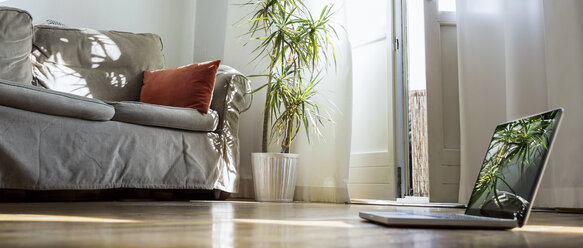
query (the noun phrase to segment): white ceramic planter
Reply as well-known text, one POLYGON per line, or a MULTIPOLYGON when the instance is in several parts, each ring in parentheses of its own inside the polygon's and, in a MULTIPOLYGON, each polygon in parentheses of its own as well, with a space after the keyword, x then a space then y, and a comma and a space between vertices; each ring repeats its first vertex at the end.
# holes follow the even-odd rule
POLYGON ((297 172, 299 161, 299 154, 273 153, 252 153, 252 166, 255 195, 255 199, 258 201, 283 202, 289 202, 293 201, 294 193, 296 182, 297 172))

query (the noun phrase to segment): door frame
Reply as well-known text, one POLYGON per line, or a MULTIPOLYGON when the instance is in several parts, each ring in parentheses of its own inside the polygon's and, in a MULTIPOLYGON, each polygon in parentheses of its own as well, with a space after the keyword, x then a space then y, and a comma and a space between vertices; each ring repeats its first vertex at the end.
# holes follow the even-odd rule
POLYGON ((393 53, 392 59, 393 61, 393 91, 394 121, 394 129, 391 131, 394 132, 395 176, 396 188, 395 198, 403 198, 411 193, 412 189, 411 184, 411 173, 409 165, 410 161, 409 138, 409 108, 408 110, 409 101, 408 86, 405 80, 406 70, 406 55, 404 52, 406 45, 406 37, 404 15, 406 12, 406 4, 405 0, 393 0, 393 53))
MULTIPOLYGON (((452 180, 443 169, 444 165, 452 165, 456 168, 449 168, 445 171, 453 171, 457 168, 457 174, 459 178, 459 149, 449 149, 444 146, 444 108, 443 104, 442 59, 441 54, 442 48, 440 32, 442 26, 456 26, 456 12, 439 12, 438 7, 438 0, 424 0, 425 32, 426 72, 427 107, 427 120, 430 200, 436 202, 454 202, 453 197, 444 197, 455 193, 451 185, 442 188, 442 184, 452 184, 447 180, 452 180)), ((409 97, 407 76, 407 56, 406 52, 407 47, 406 26, 406 0, 393 0, 393 60, 394 124, 395 177, 397 184, 395 197, 402 198, 412 193, 410 161, 409 130, 409 97)))

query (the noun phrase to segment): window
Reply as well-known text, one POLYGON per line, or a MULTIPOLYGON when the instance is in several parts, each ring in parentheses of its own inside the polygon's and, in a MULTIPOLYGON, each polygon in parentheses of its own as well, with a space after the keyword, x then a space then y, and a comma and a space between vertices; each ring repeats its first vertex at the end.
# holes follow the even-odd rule
POLYGON ((438 11, 443 12, 455 12, 456 10, 456 0, 438 0, 438 11))

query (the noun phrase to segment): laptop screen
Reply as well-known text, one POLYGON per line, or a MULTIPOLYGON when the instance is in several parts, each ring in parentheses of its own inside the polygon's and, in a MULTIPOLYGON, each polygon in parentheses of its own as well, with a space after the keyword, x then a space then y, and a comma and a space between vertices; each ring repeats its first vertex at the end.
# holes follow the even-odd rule
POLYGON ((520 226, 523 225, 529 211, 545 165, 548 153, 562 113, 562 108, 498 125, 495 130, 471 196, 465 214, 510 219, 517 219, 520 226))

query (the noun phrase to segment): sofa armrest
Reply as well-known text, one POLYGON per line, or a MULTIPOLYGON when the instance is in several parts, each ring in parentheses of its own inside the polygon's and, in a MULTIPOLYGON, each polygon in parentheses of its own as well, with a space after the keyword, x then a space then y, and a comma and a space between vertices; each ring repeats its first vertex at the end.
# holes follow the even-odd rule
POLYGON ((28 111, 51 115, 63 116, 87 120, 104 121, 110 120, 113 116, 115 112, 113 107, 99 100, 75 95, 46 89, 35 86, 12 82, 0 79, 0 105, 11 107, 28 111))
POLYGON ((239 114, 245 112, 251 106, 252 96, 250 93, 250 86, 248 78, 234 69, 228 66, 221 65, 217 71, 211 104, 210 108, 218 112, 219 118, 219 124, 215 132, 222 133, 226 127, 229 129, 235 128, 236 129, 229 132, 237 131, 239 114))
POLYGON ((252 98, 250 92, 249 80, 242 74, 230 67, 221 65, 217 71, 211 104, 210 108, 216 111, 219 116, 219 121, 217 129, 210 135, 215 141, 216 150, 220 152, 221 158, 216 171, 219 174, 213 188, 228 192, 236 192, 238 188, 239 168, 239 118, 240 114, 248 109, 251 105, 252 98))

